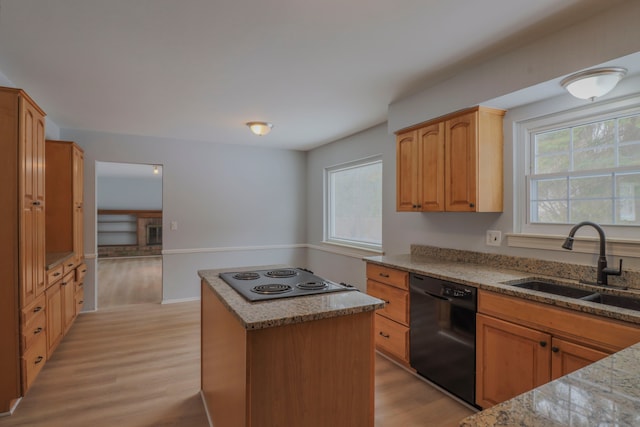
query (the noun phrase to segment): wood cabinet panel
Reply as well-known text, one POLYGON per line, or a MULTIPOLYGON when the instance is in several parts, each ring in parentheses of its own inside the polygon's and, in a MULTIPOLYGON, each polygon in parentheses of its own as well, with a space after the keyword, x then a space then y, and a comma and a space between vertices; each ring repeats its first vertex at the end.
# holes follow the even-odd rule
POLYGON ((406 364, 409 364, 409 328, 391 320, 379 314, 375 314, 375 343, 377 348, 396 357, 406 364))
POLYGON ((552 372, 551 379, 553 380, 582 368, 604 358, 612 353, 598 350, 554 337, 552 340, 552 345, 551 349, 552 355, 552 372))
POLYGON ((408 272, 371 263, 367 263, 366 272, 367 278, 402 289, 408 290, 409 286, 408 277, 408 272))
POLYGON ((396 167, 397 171, 396 186, 396 199, 397 211, 412 211, 416 210, 418 202, 419 173, 417 135, 417 131, 410 131, 398 135, 396 141, 396 167))
POLYGON ((31 304, 21 310, 21 350, 23 353, 31 347, 35 341, 46 334, 46 312, 45 308, 46 302, 45 294, 42 294, 31 304))
POLYGON ((477 167, 476 163, 477 137, 477 112, 473 112, 445 121, 446 141, 446 184, 445 211, 476 211, 476 191, 477 187, 476 176, 477 167))
POLYGON ((63 336, 68 331, 75 318, 76 310, 75 295, 76 291, 75 286, 75 270, 68 273, 63 279, 61 283, 62 302, 63 330, 63 336))
POLYGON ((476 356, 476 373, 478 379, 476 385, 476 403, 485 408, 492 406, 545 383, 549 381, 551 370, 549 351, 551 340, 551 335, 533 329, 520 326, 484 315, 478 313, 476 324, 477 331, 476 356))
POLYGON ((40 336, 29 349, 23 354, 22 361, 22 377, 23 387, 26 392, 31 386, 36 377, 43 367, 47 359, 47 351, 46 349, 47 345, 45 336, 40 336))
POLYGON ((47 355, 50 357, 61 340, 64 332, 63 296, 60 281, 49 287, 45 292, 46 297, 47 337, 47 355))
POLYGON ((64 265, 60 264, 48 270, 47 271, 47 287, 59 280, 61 280, 63 276, 63 266, 64 265))
POLYGON ((443 211, 445 207, 445 135, 443 123, 437 123, 432 125, 421 128, 417 130, 418 143, 418 157, 421 167, 419 168, 418 187, 419 194, 418 207, 420 211, 443 211))
POLYGON ((409 326, 409 294, 407 291, 368 279, 367 282, 367 292, 368 294, 385 301, 385 307, 377 311, 377 313, 397 322, 404 324, 405 326, 409 326))

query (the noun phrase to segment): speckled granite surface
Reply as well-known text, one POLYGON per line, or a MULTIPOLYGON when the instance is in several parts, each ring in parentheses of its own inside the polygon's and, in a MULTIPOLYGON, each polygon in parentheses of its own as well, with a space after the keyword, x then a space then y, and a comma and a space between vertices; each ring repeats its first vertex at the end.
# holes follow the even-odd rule
POLYGON ((488 427, 498 426, 543 427, 569 426, 592 427, 608 426, 625 427, 640 427, 640 343, 628 348, 577 371, 465 419, 460 423, 460 427, 488 427))
POLYGON ((218 274, 222 272, 235 271, 246 271, 273 268, 283 266, 257 266, 242 268, 207 270, 201 270, 197 273, 219 297, 223 303, 238 319, 245 329, 260 329, 290 324, 373 311, 384 306, 383 301, 358 291, 349 291, 271 300, 256 302, 249 302, 219 278, 218 274))
MULTIPOLYGON (((624 290, 608 289, 582 284, 578 280, 560 279, 556 276, 517 270, 510 264, 506 267, 496 266, 489 262, 481 262, 481 258, 475 259, 478 263, 463 261, 459 259, 449 260, 438 257, 432 257, 419 254, 405 254, 401 255, 366 257, 366 261, 455 282, 547 304, 614 319, 640 324, 640 311, 627 309, 571 298, 553 295, 512 286, 512 284, 533 278, 542 279, 548 281, 568 284, 575 287, 616 295, 634 296, 640 298, 640 290, 624 290)), ((542 272, 549 273, 548 269, 542 272)))

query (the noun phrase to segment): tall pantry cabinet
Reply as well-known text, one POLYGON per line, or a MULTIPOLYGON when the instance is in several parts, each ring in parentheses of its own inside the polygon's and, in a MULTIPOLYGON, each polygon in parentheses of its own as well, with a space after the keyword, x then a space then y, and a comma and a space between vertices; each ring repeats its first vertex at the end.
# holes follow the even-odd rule
POLYGON ((24 91, 11 88, 0 88, 0 186, 0 309, 0 413, 8 412, 16 401, 26 391, 46 360, 46 330, 44 322, 46 274, 45 269, 45 164, 45 128, 44 113, 24 91))

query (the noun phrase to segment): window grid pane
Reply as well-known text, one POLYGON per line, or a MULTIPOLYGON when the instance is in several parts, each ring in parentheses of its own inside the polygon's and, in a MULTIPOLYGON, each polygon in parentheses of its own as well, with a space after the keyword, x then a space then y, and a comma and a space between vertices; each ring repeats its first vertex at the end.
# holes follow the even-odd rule
POLYGON ((382 161, 377 161, 329 170, 328 175, 327 213, 328 231, 327 240, 369 246, 380 247, 382 242, 382 161))
POLYGON ((636 209, 640 207, 640 114, 630 116, 591 122, 570 127, 532 134, 531 175, 529 181, 529 223, 565 224, 588 220, 607 225, 640 225, 640 215, 636 216, 636 209))

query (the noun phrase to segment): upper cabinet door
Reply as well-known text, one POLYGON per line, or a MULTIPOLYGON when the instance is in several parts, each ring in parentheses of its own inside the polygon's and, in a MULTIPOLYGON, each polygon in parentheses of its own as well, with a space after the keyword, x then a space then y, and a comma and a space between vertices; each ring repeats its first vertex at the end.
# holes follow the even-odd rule
POLYGON ((418 210, 419 179, 418 156, 417 132, 414 130, 397 135, 396 141, 397 185, 396 189, 397 206, 397 211, 413 211, 418 210))
POLYGON ((445 167, 445 146, 444 123, 437 123, 432 125, 418 129, 420 168, 421 179, 420 180, 421 188, 419 200, 420 211, 443 211, 445 199, 444 171, 445 167))
POLYGON ((447 163, 445 168, 446 174, 446 211, 476 211, 477 179, 477 112, 472 112, 467 114, 447 120, 445 124, 446 128, 447 151, 446 155, 447 163))

